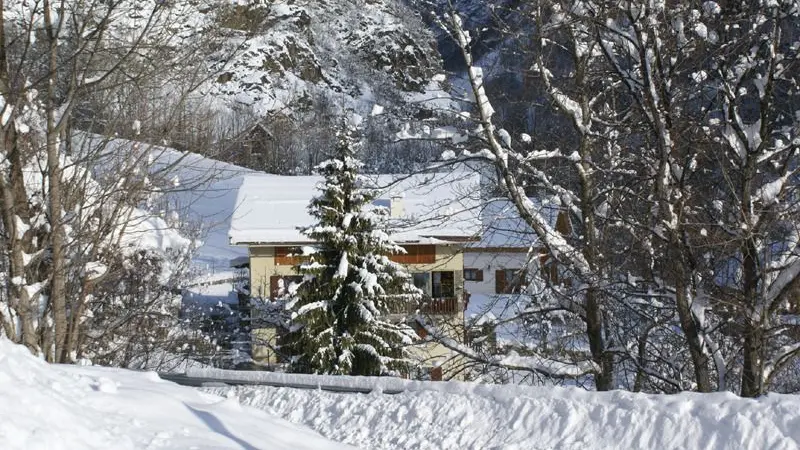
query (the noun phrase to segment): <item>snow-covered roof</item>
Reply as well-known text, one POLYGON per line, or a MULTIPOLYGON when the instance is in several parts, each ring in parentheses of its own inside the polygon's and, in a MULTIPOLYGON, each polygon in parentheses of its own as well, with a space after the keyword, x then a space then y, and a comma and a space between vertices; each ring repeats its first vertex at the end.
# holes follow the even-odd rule
MULTIPOLYGON (((480 176, 476 172, 457 171, 449 173, 428 173, 409 175, 376 175, 368 177, 380 193, 376 204, 385 204, 394 197, 401 200, 403 213, 390 221, 392 239, 399 243, 422 242, 430 243, 467 240, 479 235, 481 229, 479 187, 480 176)), ((309 243, 309 239, 301 234, 297 227, 309 226, 315 222, 307 210, 310 199, 320 193, 317 187, 324 180, 319 176, 283 176, 263 174, 253 174, 245 176, 238 193, 236 210, 233 215, 228 236, 232 245, 261 244, 269 245, 309 243)))
MULTIPOLYGON (((539 241, 535 233, 525 221, 521 218, 515 205, 507 199, 494 199, 487 202, 480 211, 480 217, 482 224, 479 241, 470 243, 468 247, 477 249, 486 248, 529 248, 536 245, 539 241)), ((554 205, 544 205, 536 199, 531 199, 534 206, 534 211, 542 215, 552 228, 556 226, 559 207, 554 205)))

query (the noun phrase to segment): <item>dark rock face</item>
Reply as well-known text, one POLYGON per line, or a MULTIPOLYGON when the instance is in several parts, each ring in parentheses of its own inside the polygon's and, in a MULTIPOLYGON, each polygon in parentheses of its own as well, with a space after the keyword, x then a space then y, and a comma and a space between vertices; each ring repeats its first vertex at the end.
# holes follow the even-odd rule
MULTIPOLYGON (((503 126, 513 132, 532 132, 538 128, 544 130, 552 124, 550 114, 538 106, 548 101, 532 79, 530 68, 533 63, 530 38, 533 34, 534 24, 528 9, 531 5, 521 0, 452 0, 453 7, 459 12, 465 27, 473 38, 472 54, 477 66, 483 69, 485 86, 494 107, 504 120, 503 126)), ((436 34, 438 47, 446 70, 451 73, 456 80, 465 78, 465 64, 460 50, 449 36, 440 30, 429 14, 424 18, 436 34)), ((409 0, 410 4, 421 10, 430 10, 431 3, 436 14, 443 14, 450 10, 448 0, 431 0, 424 6, 420 0, 409 0)))
MULTIPOLYGON (((371 1, 357 4, 348 0, 320 0, 312 2, 284 2, 245 7, 233 5, 219 13, 220 24, 231 28, 231 38, 226 50, 236 49, 232 60, 219 61, 217 67, 225 65, 225 69, 211 88, 211 92, 240 107, 249 107, 256 117, 265 117, 276 111, 289 116, 302 115, 310 110, 300 110, 296 99, 325 97, 351 109, 368 112, 372 106, 359 103, 376 101, 375 97, 403 103, 403 93, 423 92, 435 74, 441 71, 441 61, 434 44, 434 37, 409 7, 397 1, 371 1)), ((314 108, 313 101, 305 107, 314 108)), ((393 104, 381 104, 391 108, 393 104)))

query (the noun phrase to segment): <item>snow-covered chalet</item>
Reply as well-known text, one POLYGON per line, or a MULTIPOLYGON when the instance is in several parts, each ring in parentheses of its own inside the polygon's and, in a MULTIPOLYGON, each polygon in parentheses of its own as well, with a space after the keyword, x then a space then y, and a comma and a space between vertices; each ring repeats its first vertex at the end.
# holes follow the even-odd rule
MULTIPOLYGON (((405 249, 407 253, 391 256, 394 260, 407 266, 415 284, 427 295, 421 306, 399 305, 392 315, 399 320, 422 316, 457 342, 464 342, 464 312, 467 305, 467 296, 464 287, 464 249, 476 241, 482 229, 480 214, 480 175, 471 171, 449 173, 428 173, 409 175, 376 175, 369 178, 380 194, 374 203, 390 209, 390 234, 394 241, 405 249)), ((318 193, 317 187, 323 180, 318 176, 282 176, 262 174, 253 174, 245 177, 239 191, 229 233, 230 245, 248 247, 250 276, 249 289, 251 298, 261 299, 266 308, 254 308, 252 312, 252 353, 255 361, 273 364, 281 359, 276 345, 280 337, 280 328, 263 312, 285 287, 298 280, 295 268, 298 263, 297 248, 313 244, 298 229, 314 222, 307 210, 310 199, 318 193)), ((452 352, 439 344, 428 342, 415 349, 422 366, 427 368, 431 379, 451 378, 448 372, 455 363, 452 352)), ((426 328, 412 322, 424 338, 426 328)))

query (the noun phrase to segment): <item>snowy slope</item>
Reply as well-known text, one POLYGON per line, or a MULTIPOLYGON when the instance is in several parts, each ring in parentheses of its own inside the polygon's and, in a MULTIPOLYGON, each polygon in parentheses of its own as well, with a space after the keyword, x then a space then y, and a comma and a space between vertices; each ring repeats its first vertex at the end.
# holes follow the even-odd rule
MULTIPOLYGON (((230 271, 230 261, 247 255, 246 248, 230 246, 227 235, 236 206, 237 193, 244 176, 254 171, 189 152, 183 152, 172 148, 117 138, 109 138, 87 133, 77 133, 74 138, 74 146, 86 152, 95 152, 98 147, 104 149, 103 153, 109 155, 96 162, 96 170, 105 171, 113 168, 116 161, 128 158, 148 161, 150 172, 168 186, 159 186, 164 194, 149 207, 167 220, 174 214, 178 216, 184 227, 195 231, 200 242, 194 257, 194 263, 207 275, 230 271)), ((230 278, 233 274, 227 273, 221 276, 230 278)))
POLYGON ((537 388, 508 385, 494 386, 452 382, 428 383, 412 385, 412 390, 399 394, 343 394, 314 390, 291 390, 267 387, 213 388, 214 393, 238 398, 244 404, 255 406, 276 414, 296 423, 310 426, 329 438, 371 449, 523 449, 527 450, 690 449, 800 449, 800 397, 773 394, 757 400, 743 399, 728 393, 713 394, 647 395, 618 391, 607 393, 588 392, 575 388, 537 388))
POLYGON ((166 195, 169 204, 177 209, 191 222, 202 227, 201 234, 202 245, 198 248, 195 258, 195 263, 204 265, 213 273, 230 268, 230 260, 247 255, 246 249, 229 246, 227 234, 231 218, 236 208, 236 196, 244 176, 253 171, 231 164, 222 162, 193 153, 180 152, 171 148, 153 147, 150 151, 154 154, 159 166, 177 165, 170 172, 170 176, 177 177, 184 189, 176 189, 166 195))
POLYGON ((310 431, 258 410, 241 406, 234 400, 226 400, 160 380, 155 374, 112 369, 70 366, 51 366, 33 357, 23 348, 0 338, 0 448, 5 450, 24 449, 28 450, 128 449, 336 449, 348 447, 327 440, 310 431))

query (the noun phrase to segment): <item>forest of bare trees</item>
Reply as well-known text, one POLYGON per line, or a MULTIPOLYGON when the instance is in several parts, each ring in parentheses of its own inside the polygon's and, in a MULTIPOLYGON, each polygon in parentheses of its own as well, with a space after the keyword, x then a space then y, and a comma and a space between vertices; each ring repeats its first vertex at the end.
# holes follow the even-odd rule
POLYGON ((729 3, 616 1, 530 1, 513 14, 526 17, 525 28, 507 29, 510 39, 528 33, 517 54, 529 67, 522 75, 530 89, 530 108, 538 108, 536 116, 560 125, 559 133, 512 136, 503 126, 484 85, 483 70, 471 54, 483 31, 466 29, 461 16, 453 9, 438 22, 463 52, 478 127, 463 159, 484 158, 502 191, 555 260, 563 275, 544 292, 517 299, 530 304, 518 320, 529 325, 560 323, 559 331, 571 337, 542 355, 536 346, 525 349, 531 357, 550 359, 553 372, 544 376, 563 380, 565 373, 578 373, 578 384, 587 382, 580 372, 561 370, 588 362, 594 366, 591 384, 599 390, 622 388, 653 392, 733 390, 744 396, 757 396, 769 390, 793 391, 798 388, 797 278, 800 271, 798 248, 798 49, 798 3, 793 1, 729 3), (572 233, 562 236, 537 207, 545 199, 570 214, 572 233))
POLYGON ((0 93, 2 97, 2 171, 0 175, 3 292, 0 296, 0 321, 4 335, 53 362, 73 362, 83 358, 124 365, 173 335, 180 302, 179 282, 186 270, 192 244, 168 215, 151 207, 171 186, 177 161, 149 144, 115 140, 114 135, 134 136, 145 142, 157 142, 175 127, 200 80, 197 74, 203 47, 211 42, 196 39, 203 30, 196 11, 184 4, 165 6, 164 2, 44 1, 36 2, 5 2, 0 13, 0 93))

